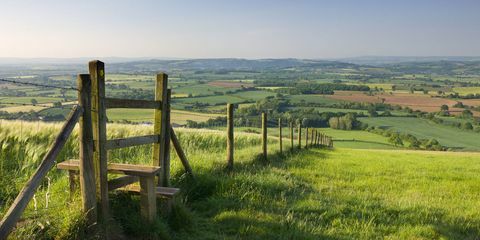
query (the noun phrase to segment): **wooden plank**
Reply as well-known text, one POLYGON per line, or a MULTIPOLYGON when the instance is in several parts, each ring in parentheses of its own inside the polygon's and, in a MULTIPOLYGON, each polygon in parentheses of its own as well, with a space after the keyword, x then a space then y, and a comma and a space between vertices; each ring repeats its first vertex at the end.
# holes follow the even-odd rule
POLYGON ((282 122, 281 118, 278 119, 279 133, 279 151, 281 155, 283 153, 282 144, 283 144, 282 141, 283 138, 282 133, 282 122))
MULTIPOLYGON (((156 75, 156 79, 155 100, 162 102, 161 108, 154 111, 154 134, 161 136, 159 142, 154 144, 153 149, 153 166, 164 166, 164 156, 165 158, 164 149, 165 143, 167 140, 165 134, 167 130, 166 120, 167 102, 167 95, 168 75, 164 73, 160 73, 156 75)), ((164 177, 164 173, 162 173, 157 182, 161 185, 163 184, 162 179, 164 177)))
POLYGON ((77 80, 77 88, 79 89, 78 98, 79 105, 84 109, 83 113, 79 121, 79 155, 80 161, 79 168, 80 174, 79 178, 82 201, 82 210, 86 215, 87 225, 90 226, 97 221, 97 206, 95 176, 95 169, 93 159, 93 132, 92 123, 91 100, 91 80, 89 74, 79 74, 77 80))
POLYGON ((108 181, 108 189, 111 191, 116 189, 121 188, 139 181, 139 177, 137 176, 125 175, 127 176, 122 176, 118 178, 112 179, 108 181))
POLYGON ((160 138, 159 135, 149 135, 145 136, 139 136, 126 138, 107 140, 107 141, 105 146, 107 150, 136 146, 148 144, 158 143, 160 138))
POLYGON ((140 194, 141 214, 142 216, 149 221, 152 222, 154 221, 157 215, 156 199, 155 186, 155 179, 154 175, 149 177, 141 177, 140 180, 140 194))
MULTIPOLYGON (((96 184, 97 198, 100 203, 100 207, 97 211, 99 212, 99 221, 106 223, 109 217, 108 187, 107 170, 107 150, 105 147, 106 139, 106 124, 107 122, 105 104, 105 72, 104 63, 97 60, 89 61, 89 71, 92 84, 92 105, 91 103, 92 115, 93 139, 95 141, 94 148, 94 164, 96 184)), ((107 223, 102 225, 106 227, 107 223)))
POLYGON ((127 108, 148 109, 161 109, 162 105, 162 102, 160 101, 144 100, 128 99, 106 98, 105 99, 105 107, 108 108, 127 108))
POLYGON ((314 139, 315 129, 312 128, 311 132, 310 145, 311 146, 315 145, 314 144, 314 139))
POLYGON ((268 113, 264 112, 262 114, 262 148, 263 158, 266 162, 267 158, 267 143, 268 139, 267 134, 267 114, 268 113))
POLYGON ((185 169, 188 174, 192 177, 194 177, 192 169, 181 146, 179 141, 172 126, 170 124, 170 134, 171 140, 175 150, 176 150, 177 154, 185 169))
POLYGON ((234 161, 234 122, 234 118, 233 114, 234 110, 234 105, 232 104, 227 104, 227 168, 231 170, 233 169, 234 161))
MULTIPOLYGON (((128 175, 139 176, 149 176, 158 174, 160 171, 160 167, 155 166, 141 165, 132 164, 112 163, 107 164, 107 171, 110 173, 116 173, 128 175)), ((58 169, 70 170, 79 171, 79 160, 67 160, 56 165, 58 169)))
MULTIPOLYGON (((167 198, 172 198, 180 193, 180 189, 179 188, 165 187, 156 187, 155 190, 156 195, 160 197, 167 198)), ((131 185, 126 187, 125 186, 124 190, 134 193, 140 193, 140 187, 136 185, 131 185)))
POLYGON ((52 146, 43 159, 39 166, 22 189, 4 216, 0 224, 0 239, 6 239, 9 234, 14 227, 36 191, 42 180, 51 168, 54 166, 56 158, 64 146, 68 138, 71 134, 82 113, 82 108, 79 106, 75 106, 68 117, 59 134, 56 138, 52 146))

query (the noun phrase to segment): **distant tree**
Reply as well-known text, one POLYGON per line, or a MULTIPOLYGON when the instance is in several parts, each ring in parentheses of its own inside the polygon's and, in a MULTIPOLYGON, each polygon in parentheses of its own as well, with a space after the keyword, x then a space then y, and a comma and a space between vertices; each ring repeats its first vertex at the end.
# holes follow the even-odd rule
POLYGON ((449 109, 448 105, 444 105, 446 104, 443 105, 440 107, 441 111, 448 111, 449 109))
POLYGON ((368 108, 368 115, 371 117, 377 117, 378 115, 378 114, 374 108, 370 108, 369 110, 368 108))
POLYGON ((30 100, 31 104, 35 105, 39 103, 38 102, 36 99, 32 99, 30 100))
POLYGON ((469 122, 466 122, 462 123, 462 124, 461 128, 467 130, 473 130, 473 125, 469 122))
POLYGON ((54 102, 53 105, 55 107, 61 107, 62 105, 62 103, 60 102, 54 102))
POLYGON ((403 142, 399 135, 396 133, 397 134, 393 134, 389 137, 388 141, 396 146, 403 146, 403 142))
POLYGON ((473 117, 473 113, 469 110, 463 110, 461 114, 461 117, 464 118, 471 118, 473 117))
POLYGON ((396 91, 397 87, 396 85, 392 85, 391 87, 392 91, 396 91))

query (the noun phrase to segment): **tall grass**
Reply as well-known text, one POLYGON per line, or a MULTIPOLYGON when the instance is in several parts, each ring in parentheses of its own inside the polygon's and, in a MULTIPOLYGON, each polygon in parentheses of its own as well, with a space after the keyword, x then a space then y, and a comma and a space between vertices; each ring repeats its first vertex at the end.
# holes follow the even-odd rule
MULTIPOLYGON (((3 215, 13 200, 40 163, 61 128, 62 123, 49 123, 14 121, 1 121, 0 129, 0 214, 3 215)), ((42 219, 51 219, 56 218, 58 222, 62 222, 59 217, 65 219, 73 215, 77 216, 79 212, 72 212, 68 210, 72 205, 79 204, 78 196, 70 199, 68 189, 68 183, 65 171, 54 170, 50 171, 38 190, 36 199, 32 202, 24 215, 27 219, 33 215, 42 219), (50 215, 53 203, 58 208, 64 209, 63 214, 50 215), (45 210, 39 213, 39 208, 44 208, 50 204, 50 211, 45 210)), ((179 140, 192 166, 197 169, 206 168, 210 169, 213 165, 224 166, 224 154, 226 146, 226 134, 222 131, 179 128, 175 130, 179 140)), ((150 165, 152 161, 152 145, 143 145, 139 146, 109 151, 109 161, 125 163, 150 165)), ((133 136, 149 135, 153 133, 153 126, 144 125, 107 124, 107 139, 123 138, 133 136)), ((78 127, 73 132, 59 156, 57 162, 78 157, 79 146, 78 141, 78 127)), ((239 133, 235 137, 235 148, 239 150, 259 146, 261 142, 259 134, 239 133)), ((184 171, 173 148, 171 153, 172 161, 172 175, 182 178, 184 171)), ((52 232, 43 232, 48 236, 57 236, 71 226, 51 226, 52 232)), ((38 232, 39 228, 20 229, 16 232, 18 237, 30 236, 33 232, 38 232)), ((274 138, 269 142, 277 142, 274 138)))

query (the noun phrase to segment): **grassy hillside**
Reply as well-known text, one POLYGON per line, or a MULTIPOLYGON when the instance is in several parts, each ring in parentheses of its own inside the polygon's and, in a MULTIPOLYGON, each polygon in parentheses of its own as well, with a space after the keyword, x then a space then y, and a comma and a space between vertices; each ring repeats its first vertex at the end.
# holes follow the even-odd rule
POLYGON ((475 132, 438 124, 424 119, 401 117, 378 117, 374 118, 362 118, 359 120, 371 126, 377 126, 389 129, 393 129, 402 133, 409 133, 421 139, 431 139, 433 138, 437 140, 443 145, 457 150, 468 151, 480 151, 480 144, 478 141, 480 134, 475 132))
MULTIPOLYGON (((260 138, 257 134, 237 133, 235 172, 225 172, 225 133, 213 130, 177 129, 179 136, 196 175, 196 182, 186 177, 176 156, 172 153, 172 183, 183 190, 171 218, 161 218, 152 225, 143 223, 139 217, 139 198, 117 192, 110 195, 113 215, 116 223, 112 227, 127 238, 202 239, 370 239, 377 238, 400 239, 475 239, 480 233, 480 190, 478 186, 480 182, 480 153, 455 153, 394 150, 359 150, 340 148, 333 150, 309 149, 282 156, 274 154, 278 146, 273 136, 269 145, 270 160, 267 164, 259 160, 260 138)), ((3 124, 0 133, 0 175, 1 214, 39 162, 60 125, 14 122, 3 124)), ((70 199, 68 191, 67 174, 61 171, 50 171, 49 176, 51 183, 46 180, 36 195, 37 211, 32 201, 24 216, 24 225, 14 233, 13 238, 25 239, 52 238, 73 239, 82 237, 82 222, 78 210, 80 203, 78 195, 70 199), (46 208, 46 191, 49 191, 49 208, 46 208)), ((146 146, 110 152, 111 161, 149 164, 151 160, 151 148, 146 146)), ((149 134, 153 127, 109 124, 109 138, 149 134)), ((64 151, 59 160, 75 157, 78 153, 74 137, 67 144, 70 150, 64 151)), ((327 134, 337 134, 337 138, 349 138, 354 133, 326 129, 327 134)), ((383 142, 372 135, 369 140, 383 142)))

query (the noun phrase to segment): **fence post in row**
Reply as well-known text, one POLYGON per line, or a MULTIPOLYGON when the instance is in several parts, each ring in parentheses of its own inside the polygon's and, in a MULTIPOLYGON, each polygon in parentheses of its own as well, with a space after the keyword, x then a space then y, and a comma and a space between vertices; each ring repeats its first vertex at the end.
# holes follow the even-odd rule
POLYGON ((262 114, 262 146, 263 158, 266 162, 267 158, 267 122, 267 114, 268 113, 264 112, 262 114))
POLYGON ((307 126, 305 129, 305 148, 308 148, 309 132, 309 128, 307 126))
POLYGON ((233 112, 234 108, 233 104, 227 104, 227 167, 230 171, 231 170, 233 169, 234 159, 234 131, 233 116, 233 112))
POLYGON ((315 129, 312 129, 312 136, 310 140, 310 146, 314 147, 313 146, 313 141, 315 138, 315 129))
MULTIPOLYGON (((105 102, 105 72, 104 63, 95 59, 94 61, 89 62, 89 71, 92 85, 92 89, 91 93, 92 97, 91 112, 92 110, 92 122, 94 146, 94 152, 93 154, 96 184, 97 201, 99 201, 101 208, 97 210, 100 212, 99 218, 102 222, 106 223, 109 217, 108 187, 107 182, 108 182, 107 171, 107 163, 106 134, 106 123, 107 125, 105 102)), ((107 224, 103 224, 106 228, 107 224)))
POLYGON ((294 125, 292 121, 291 121, 289 125, 290 127, 290 148, 291 146, 290 150, 293 151, 294 147, 294 128, 293 130, 294 125))
POLYGON ((77 88, 79 89, 78 100, 79 106, 83 108, 83 113, 79 120, 79 157, 80 161, 79 166, 79 178, 82 202, 82 210, 86 215, 87 225, 92 226, 97 220, 97 206, 96 192, 95 171, 93 159, 93 132, 92 123, 91 100, 92 81, 89 74, 80 74, 77 78, 77 88))
POLYGON ((302 134, 302 130, 301 123, 299 123, 298 126, 298 149, 301 149, 301 144, 302 134))
POLYGON ((317 145, 317 141, 318 133, 316 129, 314 132, 314 142, 313 143, 316 148, 317 145))
POLYGON ((283 154, 283 144, 282 139, 283 141, 282 130, 282 119, 280 118, 278 119, 279 131, 279 148, 280 154, 283 154))

